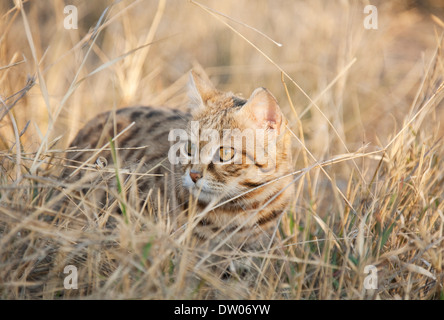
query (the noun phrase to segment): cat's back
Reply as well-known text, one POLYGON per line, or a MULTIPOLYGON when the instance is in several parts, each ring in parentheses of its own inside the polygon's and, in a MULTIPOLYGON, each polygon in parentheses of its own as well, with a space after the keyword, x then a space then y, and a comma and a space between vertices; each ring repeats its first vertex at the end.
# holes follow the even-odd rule
POLYGON ((121 167, 127 167, 136 165, 142 161, 149 165, 163 160, 167 157, 170 146, 168 139, 169 132, 173 129, 186 129, 187 124, 191 117, 190 114, 176 109, 158 107, 136 106, 103 113, 93 118, 80 130, 70 145, 70 151, 67 155, 67 159, 74 165, 78 166, 85 162, 89 165, 93 164, 100 158, 109 163, 113 162, 110 140, 113 140, 114 147, 117 152, 121 167))

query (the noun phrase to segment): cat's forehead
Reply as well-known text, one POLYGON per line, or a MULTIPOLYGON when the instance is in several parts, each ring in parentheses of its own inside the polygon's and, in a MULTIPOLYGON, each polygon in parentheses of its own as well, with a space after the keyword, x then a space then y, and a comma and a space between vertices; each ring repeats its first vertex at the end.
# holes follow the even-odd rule
POLYGON ((236 114, 239 110, 246 102, 246 100, 231 94, 222 94, 214 97, 206 102, 206 106, 194 113, 193 120, 199 122, 199 129, 211 129, 220 130, 237 128, 236 114))
POLYGON ((219 110, 205 113, 201 113, 193 118, 194 125, 191 127, 195 130, 197 129, 200 131, 207 129, 212 129, 220 132, 225 129, 232 129, 238 126, 234 116, 235 110, 229 109, 222 109, 224 110, 219 110))
POLYGON ((239 108, 245 104, 247 100, 240 97, 236 96, 231 92, 224 92, 218 91, 212 95, 205 101, 207 111, 216 111, 235 108, 239 108))

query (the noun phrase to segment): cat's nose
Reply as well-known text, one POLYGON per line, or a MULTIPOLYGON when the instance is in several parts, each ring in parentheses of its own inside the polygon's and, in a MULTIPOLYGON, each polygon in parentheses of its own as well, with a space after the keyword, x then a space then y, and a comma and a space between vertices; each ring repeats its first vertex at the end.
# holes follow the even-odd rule
POLYGON ((189 174, 191 179, 195 184, 201 177, 202 179, 202 173, 197 171, 191 170, 189 174))

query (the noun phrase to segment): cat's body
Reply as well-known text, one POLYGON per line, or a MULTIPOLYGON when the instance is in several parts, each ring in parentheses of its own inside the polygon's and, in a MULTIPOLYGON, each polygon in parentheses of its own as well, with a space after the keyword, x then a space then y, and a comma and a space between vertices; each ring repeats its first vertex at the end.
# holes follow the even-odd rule
MULTIPOLYGON (((196 210, 193 233, 196 238, 210 248, 252 251, 266 249, 269 245, 281 214, 289 204, 294 191, 290 174, 292 170, 289 135, 285 127, 286 122, 273 96, 266 89, 258 88, 248 100, 215 89, 206 76, 193 73, 191 79, 190 113, 165 108, 135 107, 118 110, 114 116, 112 112, 102 114, 90 121, 78 134, 71 144, 72 148, 87 149, 98 149, 106 144, 110 139, 129 127, 116 141, 118 151, 119 171, 128 170, 132 173, 140 173, 136 177, 141 201, 145 200, 151 189, 151 201, 155 208, 166 202, 169 209, 189 203, 196 210), (171 148, 178 140, 168 141, 172 129, 185 131, 191 138, 193 129, 190 120, 198 124, 200 134, 206 129, 212 129, 220 134, 221 145, 213 146, 210 160, 202 158, 194 163, 178 164, 171 163, 171 148), (269 140, 261 148, 273 143, 275 148, 267 149, 267 153, 259 159, 257 155, 258 143, 255 150, 243 145, 222 146, 229 140, 233 141, 233 135, 226 140, 224 130, 262 129, 269 140), (237 164, 225 160, 231 157, 232 161, 241 159, 243 163, 237 164)), ((82 163, 88 160, 93 164, 99 157, 106 158, 107 168, 113 168, 113 157, 110 150, 98 153, 90 152, 69 153, 68 158, 82 163)), ((190 138, 178 148, 178 154, 189 153, 191 163, 194 156, 194 149, 204 150, 212 141, 195 141, 190 138)), ((110 198, 103 192, 94 199, 103 205, 110 198)), ((64 174, 66 178, 75 171, 71 169, 64 174)), ((94 179, 101 182, 105 179, 96 175, 94 179)), ((85 175, 80 169, 77 178, 85 175)))
MULTIPOLYGON (((186 129, 187 123, 192 118, 190 114, 174 109, 138 106, 116 110, 115 120, 112 112, 106 112, 99 115, 87 123, 79 132, 71 144, 71 148, 85 150, 81 152, 69 153, 68 158, 71 164, 79 165, 88 161, 96 166, 98 161, 102 161, 105 166, 110 169, 110 175, 114 175, 113 158, 110 145, 97 155, 97 151, 120 133, 124 131, 114 142, 114 147, 116 151, 119 163, 119 169, 130 171, 138 181, 138 187, 142 194, 146 195, 150 189, 157 190, 164 194, 164 187, 166 181, 169 191, 173 185, 177 185, 177 175, 170 174, 178 171, 176 166, 172 166, 168 161, 167 156, 170 145, 168 138, 169 131, 176 128, 186 129), (173 180, 165 181, 165 174, 169 174, 173 180)), ((64 172, 65 178, 72 174, 75 170, 71 169, 64 172)), ((74 177, 78 178, 86 174, 81 171, 74 177)), ((96 199, 103 204, 107 199, 96 199)), ((93 171, 91 177, 97 176, 93 171)), ((173 192, 167 196, 176 195, 173 192)))

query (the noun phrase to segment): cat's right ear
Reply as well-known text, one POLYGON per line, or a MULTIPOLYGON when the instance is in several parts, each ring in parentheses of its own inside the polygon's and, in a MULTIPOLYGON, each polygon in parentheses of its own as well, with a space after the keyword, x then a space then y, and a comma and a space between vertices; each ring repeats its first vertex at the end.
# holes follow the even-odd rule
POLYGON ((275 130, 278 136, 282 130, 283 120, 283 116, 276 99, 267 89, 260 87, 255 90, 245 104, 239 111, 238 113, 243 122, 248 123, 253 128, 260 129, 275 130))
POLYGON ((190 72, 188 88, 188 94, 190 101, 190 105, 191 109, 201 108, 205 106, 208 100, 213 96, 216 91, 215 87, 211 82, 207 75, 201 70, 195 69, 190 72))

